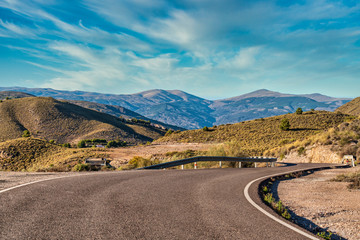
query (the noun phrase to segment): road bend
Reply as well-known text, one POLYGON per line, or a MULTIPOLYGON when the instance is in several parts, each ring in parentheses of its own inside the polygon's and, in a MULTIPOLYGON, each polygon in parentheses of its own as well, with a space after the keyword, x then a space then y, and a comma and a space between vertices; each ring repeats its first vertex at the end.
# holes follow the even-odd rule
MULTIPOLYGON (((323 164, 299 164, 295 166, 273 168, 172 170, 148 170, 100 173, 51 180, 35 183, 0 193, 0 239, 7 239, 307 239, 301 235, 266 216, 247 201, 244 195, 244 188, 249 182, 260 177, 300 169, 327 166, 323 164)), ((257 204, 271 212, 269 208, 260 201, 258 194, 258 181, 250 186, 249 195, 257 204)))

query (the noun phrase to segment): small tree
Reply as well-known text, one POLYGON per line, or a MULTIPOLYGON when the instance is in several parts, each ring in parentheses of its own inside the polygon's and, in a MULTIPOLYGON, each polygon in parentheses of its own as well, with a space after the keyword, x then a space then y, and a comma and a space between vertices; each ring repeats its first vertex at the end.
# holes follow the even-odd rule
POLYGON ((165 136, 167 136, 171 135, 174 131, 170 129, 166 132, 165 136))
POLYGON ((283 119, 282 120, 280 126, 279 126, 281 130, 282 130, 286 131, 290 129, 290 124, 289 119, 285 118, 283 119))
POLYGON ((71 148, 71 144, 69 143, 64 143, 62 146, 67 148, 71 148))
POLYGON ((86 146, 86 141, 85 140, 81 140, 78 144, 78 148, 85 148, 86 146))
POLYGON ((30 137, 30 132, 28 130, 24 130, 23 133, 22 137, 30 137))
POLYGON ((300 108, 297 108, 296 113, 297 114, 302 114, 303 112, 302 108, 298 107, 300 108))
POLYGON ((209 129, 206 125, 203 129, 203 131, 209 131, 209 129))

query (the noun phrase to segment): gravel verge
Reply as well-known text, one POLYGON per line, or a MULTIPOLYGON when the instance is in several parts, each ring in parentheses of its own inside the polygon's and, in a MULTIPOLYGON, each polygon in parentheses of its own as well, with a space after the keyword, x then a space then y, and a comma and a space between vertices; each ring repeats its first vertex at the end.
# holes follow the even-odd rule
POLYGON ((339 182, 332 182, 330 180, 340 174, 352 172, 356 171, 360 171, 360 167, 355 168, 339 169, 333 169, 318 171, 312 174, 297 178, 287 180, 277 181, 277 191, 278 197, 282 202, 290 211, 295 221, 300 225, 309 228, 325 229, 334 233, 333 239, 340 239, 340 236, 346 239, 353 240, 360 239, 360 190, 349 190, 347 187, 349 183, 339 182))

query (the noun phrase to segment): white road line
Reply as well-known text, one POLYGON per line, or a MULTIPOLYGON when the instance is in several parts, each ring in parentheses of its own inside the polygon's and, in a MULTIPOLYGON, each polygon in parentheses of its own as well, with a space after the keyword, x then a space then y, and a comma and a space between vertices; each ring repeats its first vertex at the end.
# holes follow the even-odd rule
POLYGON ((275 221, 292 230, 310 239, 316 240, 320 239, 316 237, 291 225, 284 221, 276 217, 265 210, 258 205, 253 201, 249 195, 249 189, 252 184, 256 181, 281 175, 301 171, 307 171, 312 169, 299 169, 301 170, 296 170, 278 174, 275 174, 267 176, 261 177, 252 181, 247 184, 244 190, 244 194, 249 203, 253 205, 254 207, 267 216, 275 221))
POLYGON ((22 184, 11 187, 6 189, 0 190, 0 193, 6 192, 14 189, 22 187, 28 185, 36 183, 50 180, 63 178, 68 177, 70 176, 60 176, 62 177, 57 177, 53 178, 43 179, 35 181, 22 184))
POLYGON ((8 188, 1 190, 0 189, 0 193, 2 193, 18 188, 29 185, 41 182, 52 180, 65 178, 72 177, 86 176, 91 175, 109 173, 107 172, 103 172, 99 173, 90 173, 74 175, 63 176, 50 178, 37 180, 35 181, 30 182, 18 185, 8 188))

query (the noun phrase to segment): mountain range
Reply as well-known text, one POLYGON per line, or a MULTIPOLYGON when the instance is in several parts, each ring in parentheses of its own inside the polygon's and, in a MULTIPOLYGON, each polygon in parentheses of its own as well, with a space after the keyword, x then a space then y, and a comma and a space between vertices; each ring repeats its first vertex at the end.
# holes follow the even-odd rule
POLYGON ((120 106, 149 118, 168 124, 190 129, 203 128, 201 127, 233 123, 254 119, 267 117, 289 113, 293 113, 299 107, 306 111, 311 109, 333 111, 351 100, 350 98, 335 98, 316 93, 314 94, 304 94, 300 95, 280 93, 263 89, 235 97, 218 100, 209 100, 178 90, 166 90, 156 89, 133 94, 107 94, 91 92, 77 91, 63 91, 46 88, 1 87, 0 91, 17 91, 37 96, 50 97, 58 99, 85 101, 94 102, 102 104, 120 106))

